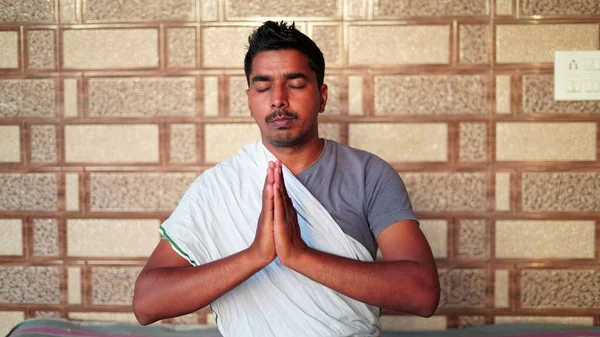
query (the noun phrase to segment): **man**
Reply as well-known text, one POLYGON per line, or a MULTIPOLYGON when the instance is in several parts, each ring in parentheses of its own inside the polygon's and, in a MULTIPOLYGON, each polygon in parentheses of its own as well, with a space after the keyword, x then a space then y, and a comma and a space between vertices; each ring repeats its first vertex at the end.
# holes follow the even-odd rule
POLYGON ((402 181, 390 166, 374 155, 318 137, 318 114, 324 110, 327 99, 327 86, 323 83, 324 71, 323 55, 311 39, 285 23, 266 22, 249 37, 249 47, 245 60, 248 106, 261 132, 261 140, 244 146, 235 156, 203 173, 188 190, 171 216, 160 228, 165 239, 159 243, 137 280, 133 306, 138 321, 143 324, 192 312, 211 304, 221 334, 229 336, 378 336, 380 331, 379 321, 380 307, 429 317, 435 312, 439 299, 439 284, 436 266, 429 246, 418 226, 402 181), (382 260, 373 262, 378 246, 383 256, 382 260))

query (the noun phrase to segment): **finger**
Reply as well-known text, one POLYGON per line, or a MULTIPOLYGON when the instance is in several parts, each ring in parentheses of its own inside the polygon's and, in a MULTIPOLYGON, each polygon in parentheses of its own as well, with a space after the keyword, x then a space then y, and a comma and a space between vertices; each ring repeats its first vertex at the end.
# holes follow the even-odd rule
MULTIPOLYGON (((275 224, 280 224, 280 225, 284 223, 284 206, 281 194, 279 190, 279 186, 276 182, 273 186, 274 187, 272 191, 273 191, 273 217, 275 224)), ((279 227, 281 226, 277 226, 275 227, 279 227)))
POLYGON ((274 164, 273 162, 269 162, 266 175, 262 193, 263 198, 263 202, 264 202, 267 196, 267 186, 271 185, 273 182, 273 170, 274 164))
POLYGON ((283 165, 280 161, 279 163, 279 175, 281 187, 281 190, 284 197, 284 201, 289 201, 289 195, 288 195, 283 174, 283 165))

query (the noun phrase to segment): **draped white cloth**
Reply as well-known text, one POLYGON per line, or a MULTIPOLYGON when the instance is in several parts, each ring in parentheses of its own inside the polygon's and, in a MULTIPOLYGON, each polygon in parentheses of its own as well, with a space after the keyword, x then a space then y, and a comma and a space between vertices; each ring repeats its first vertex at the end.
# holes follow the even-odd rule
MULTIPOLYGON (((284 266, 277 259, 265 268, 215 301, 211 306, 217 317, 217 322, 220 332, 226 336, 378 336, 380 329, 378 317, 381 309, 355 300, 330 289, 284 266)), ((277 160, 264 146, 260 140, 242 147, 238 153, 226 161, 206 171, 192 184, 171 216, 160 228, 161 233, 169 240, 176 251, 194 266, 221 259, 247 248, 253 242, 262 205, 262 193, 268 162, 277 160)), ((363 261, 372 261, 371 255, 363 245, 344 233, 320 203, 296 178, 288 169, 284 168, 283 173, 287 191, 296 209, 303 239, 310 247, 333 254, 363 261)))

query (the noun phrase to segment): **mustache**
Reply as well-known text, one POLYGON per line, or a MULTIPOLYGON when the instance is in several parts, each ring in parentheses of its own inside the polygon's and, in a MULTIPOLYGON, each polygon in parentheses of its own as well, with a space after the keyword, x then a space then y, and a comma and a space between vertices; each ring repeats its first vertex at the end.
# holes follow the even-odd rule
POLYGON ((268 123, 272 122, 273 119, 280 117, 285 117, 294 119, 298 119, 298 115, 296 113, 286 110, 275 110, 270 114, 265 117, 265 122, 268 123))

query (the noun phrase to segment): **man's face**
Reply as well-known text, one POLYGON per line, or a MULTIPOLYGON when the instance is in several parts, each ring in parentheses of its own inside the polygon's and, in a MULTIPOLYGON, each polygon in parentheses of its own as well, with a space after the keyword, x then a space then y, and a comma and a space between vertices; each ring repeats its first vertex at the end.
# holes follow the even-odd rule
POLYGON ((289 147, 301 145, 318 136, 317 117, 319 113, 324 111, 327 95, 327 85, 318 86, 315 72, 310 68, 307 57, 298 50, 281 50, 279 51, 269 51, 258 53, 252 61, 252 70, 249 76, 250 85, 247 93, 249 109, 260 130, 263 141, 277 147, 289 147))

